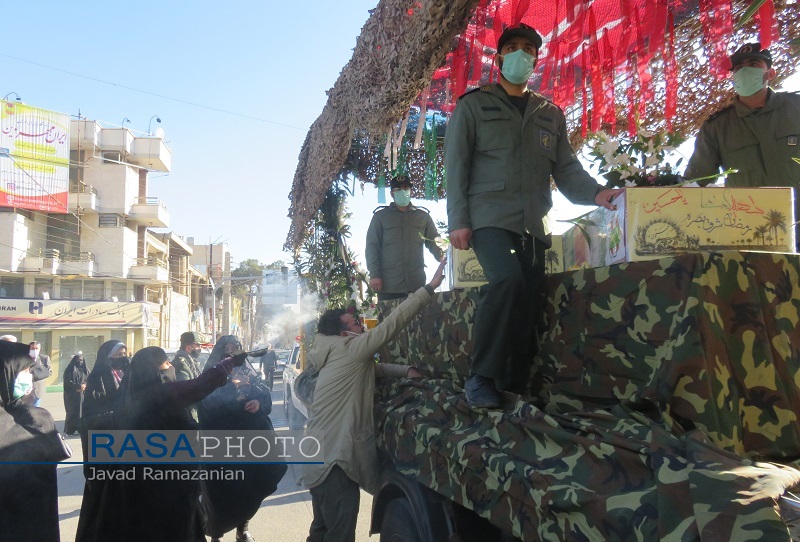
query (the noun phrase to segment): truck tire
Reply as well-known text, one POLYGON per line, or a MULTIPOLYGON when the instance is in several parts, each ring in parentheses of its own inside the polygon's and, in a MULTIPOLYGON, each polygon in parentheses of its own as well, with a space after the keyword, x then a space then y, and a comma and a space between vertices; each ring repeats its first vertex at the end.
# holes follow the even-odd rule
POLYGON ((399 498, 390 501, 386 507, 381 525, 380 536, 380 542, 422 542, 421 538, 416 526, 416 521, 409 502, 404 498, 399 498))

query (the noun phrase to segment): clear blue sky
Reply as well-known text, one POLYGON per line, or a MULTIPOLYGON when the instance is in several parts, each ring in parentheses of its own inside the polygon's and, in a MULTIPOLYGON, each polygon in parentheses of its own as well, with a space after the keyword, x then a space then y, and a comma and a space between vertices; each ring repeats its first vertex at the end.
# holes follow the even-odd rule
POLYGON ((26 104, 119 125, 126 116, 131 129, 146 132, 151 116, 158 115, 173 150, 173 168, 170 174, 151 173, 150 194, 162 198, 171 216, 171 230, 202 242, 227 239, 235 262, 254 257, 266 263, 291 257, 281 251, 288 229, 288 195, 301 146, 311 123, 318 117, 326 101, 326 94, 351 56, 357 37, 377 0, 290 2, 265 1, 209 2, 162 1, 112 2, 91 0, 78 2, 34 1, 23 6, 8 6, 0 46, 0 97, 15 91, 26 104), (183 103, 179 100, 268 121, 264 122, 183 103))
MULTIPOLYGON (((230 244, 234 263, 253 257, 266 263, 279 259, 291 260, 281 249, 288 231, 288 196, 301 146, 309 127, 325 106, 326 94, 351 56, 362 27, 378 0, 284 2, 247 0, 229 3, 142 1, 129 3, 91 1, 69 2, 31 1, 23 7, 8 8, 0 45, 0 97, 14 91, 29 105, 118 125, 127 117, 131 129, 146 132, 151 116, 158 115, 173 150, 173 170, 169 175, 151 174, 150 193, 162 199, 171 215, 171 230, 200 242, 223 240, 230 244)), ((376 190, 370 187, 350 200, 348 205, 353 213, 351 246, 363 262, 363 240, 373 209, 378 205, 376 190)), ((444 203, 422 202, 437 219, 445 220, 444 203)), ((582 214, 587 209, 569 206, 560 211, 561 219, 582 214)), ((800 88, 795 77, 789 88, 800 88)))

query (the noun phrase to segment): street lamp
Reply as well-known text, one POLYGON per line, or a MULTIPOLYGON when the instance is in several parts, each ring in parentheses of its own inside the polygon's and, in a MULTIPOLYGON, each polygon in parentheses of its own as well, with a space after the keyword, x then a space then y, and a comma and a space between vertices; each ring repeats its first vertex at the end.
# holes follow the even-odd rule
POLYGON ((7 100, 9 96, 13 94, 14 95, 16 96, 15 100, 17 101, 21 101, 21 97, 15 92, 10 92, 4 96, 3 100, 7 100))
POLYGON ((124 128, 124 125, 126 122, 129 123, 131 122, 129 118, 127 117, 125 117, 122 121, 120 127, 123 128, 124 128))
POLYGON ((161 123, 161 119, 156 115, 153 115, 150 119, 148 126, 148 136, 152 134, 151 130, 151 126, 153 119, 155 119, 157 123, 161 123))

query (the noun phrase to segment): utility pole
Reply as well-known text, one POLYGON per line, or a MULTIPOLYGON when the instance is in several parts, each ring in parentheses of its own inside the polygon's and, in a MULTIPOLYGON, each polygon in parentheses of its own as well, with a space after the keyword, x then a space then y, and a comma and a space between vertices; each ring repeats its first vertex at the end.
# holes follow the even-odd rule
POLYGON ((230 253, 224 253, 224 264, 222 280, 223 282, 223 312, 222 327, 223 335, 226 335, 230 333, 230 319, 231 297, 230 281, 231 277, 231 268, 230 270, 231 258, 230 253))
POLYGON ((207 272, 208 283, 211 289, 211 342, 215 344, 216 342, 216 289, 212 286, 214 283, 211 277, 211 272, 213 265, 213 246, 209 238, 208 250, 209 254, 209 262, 207 272))

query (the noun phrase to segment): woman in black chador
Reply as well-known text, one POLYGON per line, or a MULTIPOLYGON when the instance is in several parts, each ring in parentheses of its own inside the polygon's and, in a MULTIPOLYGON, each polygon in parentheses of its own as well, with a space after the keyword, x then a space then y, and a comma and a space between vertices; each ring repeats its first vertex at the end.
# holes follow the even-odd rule
MULTIPOLYGON (((201 480, 192 480, 193 472, 183 475, 159 476, 155 471, 195 471, 199 465, 151 464, 144 465, 105 465, 104 470, 120 473, 97 485, 98 480, 88 481, 84 493, 75 542, 135 541, 196 542, 205 541, 204 530, 206 501, 201 480)), ((135 354, 118 391, 112 417, 112 428, 118 430, 139 430, 154 431, 177 430, 192 431, 196 430, 186 408, 200 400, 227 381, 227 377, 237 360, 230 357, 210 367, 195 379, 175 382, 175 371, 163 349, 156 347, 146 347, 135 354)))
POLYGON ((29 345, 0 340, 0 462, 52 462, 52 464, 0 464, 0 539, 18 542, 59 542, 57 478, 55 463, 68 457, 51 415, 47 410, 26 404, 21 400, 32 387, 32 380, 29 369, 35 361, 29 356, 29 345))
POLYGON ((85 387, 89 372, 83 354, 80 352, 73 357, 63 373, 63 388, 65 413, 64 433, 70 436, 77 432, 79 422, 81 415, 85 387))
MULTIPOLYGON (((236 529, 236 542, 252 542, 253 538, 248 531, 249 520, 256 514, 265 498, 275 492, 278 484, 286 472, 287 465, 249 464, 237 464, 236 469, 244 471, 244 480, 210 480, 206 482, 211 510, 206 534, 212 537, 212 542, 219 541, 226 532, 236 529)), ((258 376, 248 362, 233 371, 228 383, 211 394, 202 401, 198 410, 200 426, 202 430, 249 430, 272 431, 273 426, 269 417, 272 406, 271 396, 268 388, 258 376)), ((215 345, 205 367, 211 366, 227 354, 241 350, 241 344, 236 336, 228 335, 220 338, 215 345)))

